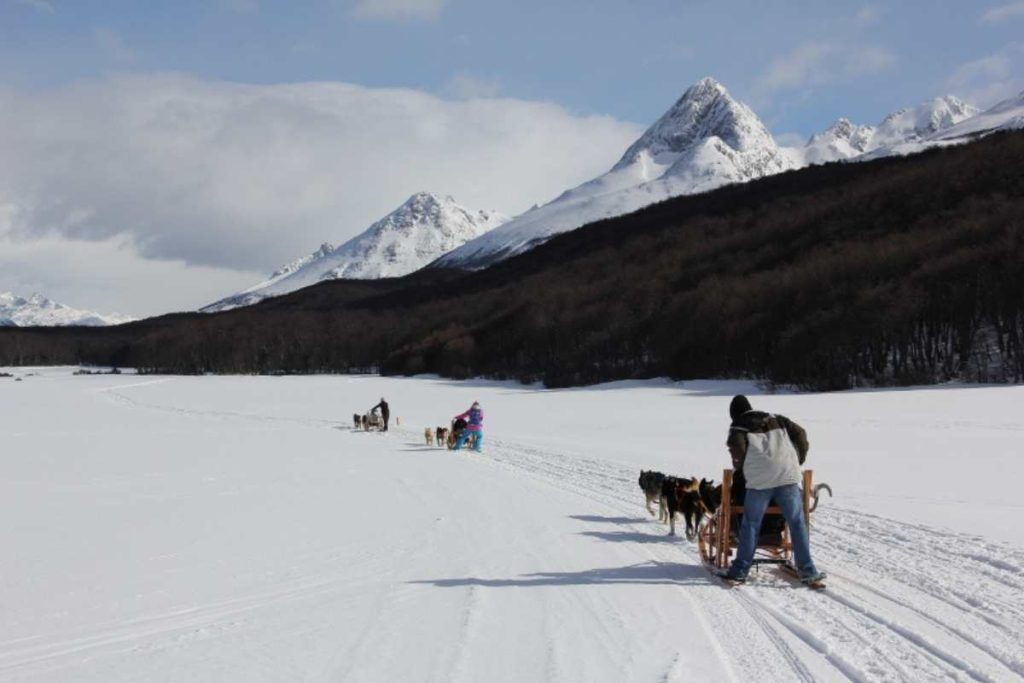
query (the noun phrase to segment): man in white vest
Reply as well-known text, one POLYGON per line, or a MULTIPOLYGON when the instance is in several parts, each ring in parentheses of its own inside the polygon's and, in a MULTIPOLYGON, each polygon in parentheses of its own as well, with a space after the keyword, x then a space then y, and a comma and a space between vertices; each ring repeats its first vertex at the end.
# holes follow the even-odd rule
POLYGON ((810 554, 808 532, 803 509, 801 464, 805 461, 809 447, 805 430, 786 417, 753 410, 746 396, 736 395, 730 403, 731 424, 727 441, 735 470, 743 473, 746 483, 744 510, 738 541, 737 555, 728 571, 720 572, 724 578, 737 583, 744 582, 752 565, 764 514, 772 500, 781 510, 789 527, 796 568, 803 582, 809 584, 821 582, 825 577, 815 566, 810 554))

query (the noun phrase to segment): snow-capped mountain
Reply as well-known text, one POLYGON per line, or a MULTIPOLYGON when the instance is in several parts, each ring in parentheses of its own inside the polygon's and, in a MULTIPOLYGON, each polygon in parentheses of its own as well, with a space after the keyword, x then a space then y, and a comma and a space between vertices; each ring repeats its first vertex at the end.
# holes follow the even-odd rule
POLYGON ((477 268, 525 251, 555 235, 600 219, 621 215, 674 196, 703 192, 729 183, 742 182, 794 168, 795 164, 779 147, 757 115, 747 106, 733 99, 722 85, 709 77, 688 88, 676 103, 628 148, 620 160, 606 173, 564 193, 548 204, 531 209, 498 228, 450 252, 436 262, 437 266, 477 268))
POLYGON ((960 139, 967 139, 1002 130, 1017 130, 1024 129, 1024 91, 1016 96, 1009 98, 970 118, 962 121, 933 135, 929 139, 936 142, 960 139))
POLYGON ((460 205, 451 197, 420 192, 414 195, 397 209, 369 227, 366 231, 337 247, 325 242, 317 251, 278 270, 267 280, 237 294, 203 308, 203 312, 215 312, 252 304, 268 297, 288 293, 323 280, 340 279, 370 279, 402 276, 419 269, 445 253, 485 233, 509 219, 496 211, 472 211, 460 205))
POLYGON ((796 150, 798 160, 804 164, 819 164, 844 159, 848 159, 861 155, 868 151, 875 128, 870 126, 855 125, 845 118, 841 118, 826 130, 811 137, 802 150, 796 150))
POLYGON ((366 279, 404 275, 427 265, 475 269, 529 250, 556 235, 601 219, 622 215, 670 197, 707 191, 729 183, 743 182, 807 165, 839 161, 858 161, 920 151, 934 145, 957 143, 999 129, 1024 128, 1024 93, 983 112, 949 94, 891 114, 875 126, 857 125, 843 117, 800 147, 781 148, 752 109, 736 100, 716 80, 707 77, 686 90, 682 97, 629 147, 610 171, 567 191, 545 205, 537 206, 510 220, 495 212, 471 212, 450 199, 421 192, 363 233, 337 248, 326 242, 317 251, 275 271, 267 281, 201 309, 210 312, 251 304, 267 297, 287 293, 325 279, 345 278, 366 279))
POLYGON ((78 310, 53 301, 39 294, 34 294, 27 299, 8 292, 0 292, 0 326, 69 326, 73 325, 92 326, 114 325, 130 322, 135 318, 117 314, 104 315, 89 311, 78 310))
POLYGON ((1001 130, 1024 129, 1024 93, 1003 101, 986 110, 961 119, 951 125, 940 127, 929 135, 897 142, 881 146, 860 158, 865 160, 887 156, 914 154, 933 147, 960 144, 1001 130))
POLYGON ((871 149, 926 139, 941 131, 978 114, 979 109, 951 95, 946 95, 924 103, 918 106, 901 110, 888 116, 877 126, 871 141, 871 149))
POLYGON ((925 102, 915 107, 902 109, 888 116, 875 126, 859 126, 842 117, 827 130, 811 137, 803 149, 795 150, 797 160, 803 165, 853 159, 867 154, 872 158, 888 155, 885 151, 875 154, 876 150, 888 150, 897 146, 917 143, 927 140, 964 121, 976 116, 980 112, 977 108, 951 95, 946 95, 925 102))

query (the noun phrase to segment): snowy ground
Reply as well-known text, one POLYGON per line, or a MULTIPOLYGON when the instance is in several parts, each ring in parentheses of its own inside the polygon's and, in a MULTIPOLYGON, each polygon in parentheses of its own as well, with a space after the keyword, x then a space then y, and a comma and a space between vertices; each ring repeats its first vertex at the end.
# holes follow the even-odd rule
POLYGON ((728 399, 735 391, 757 392, 740 382, 634 383, 548 392, 506 384, 344 377, 232 378, 73 376, 60 368, 18 381, 0 377, 0 545, 0 681, 563 681, 1024 680, 1024 527, 1016 487, 1024 471, 1020 454, 1022 387, 954 388, 753 397, 753 405, 788 415, 807 427, 812 445, 809 466, 836 491, 814 518, 812 549, 832 578, 826 593, 810 592, 767 569, 743 588, 727 589, 709 579, 690 543, 667 535, 644 511, 636 477, 640 467, 721 478, 728 399), (476 398, 485 405, 488 439, 483 456, 427 448, 422 428, 442 424, 476 398), (402 425, 386 435, 351 432, 350 418, 385 395, 402 425))

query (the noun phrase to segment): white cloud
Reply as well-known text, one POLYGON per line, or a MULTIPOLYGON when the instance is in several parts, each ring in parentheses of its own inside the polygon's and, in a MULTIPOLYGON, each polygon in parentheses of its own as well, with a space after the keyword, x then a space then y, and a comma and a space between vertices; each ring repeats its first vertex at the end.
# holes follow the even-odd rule
POLYGON ((983 23, 998 23, 1006 20, 1020 17, 1024 17, 1024 2, 1014 2, 991 8, 984 13, 979 20, 983 23))
POLYGON ((466 72, 459 72, 447 81, 443 89, 445 93, 458 99, 492 98, 497 96, 501 90, 501 85, 498 80, 485 78, 466 72))
POLYGON ((810 42, 799 46, 789 53, 776 58, 768 66, 759 83, 759 90, 771 92, 827 85, 882 71, 896 63, 896 57, 892 52, 882 47, 869 45, 853 46, 832 43, 810 42))
POLYGON ((136 59, 136 55, 135 51, 128 47, 123 38, 117 31, 109 28, 99 28, 94 31, 93 37, 95 44, 109 57, 115 61, 122 63, 128 63, 132 62, 136 59))
POLYGON ((448 0, 354 0, 352 7, 352 12, 355 17, 363 19, 383 20, 430 19, 436 19, 444 7, 448 4, 448 0))
POLYGON ((947 80, 946 84, 949 91, 984 108, 992 105, 999 101, 1015 95, 1024 90, 1024 74, 1019 66, 1024 63, 1024 44, 1016 43, 1005 46, 997 53, 960 65, 947 80))
POLYGON ((43 13, 50 14, 55 14, 55 9, 52 3, 48 0, 15 0, 16 3, 29 7, 43 13))
POLYGON ((122 313, 138 317, 182 310, 192 310, 250 285, 265 275, 260 273, 191 266, 172 260, 152 260, 141 258, 126 238, 97 241, 70 240, 54 237, 26 240, 14 240, 0 236, 0 291, 10 291, 23 296, 38 292, 63 304, 107 314, 122 313))
MULTIPOLYGON (((0 235, 26 244, 43 239, 77 240, 76 244, 122 239, 143 259, 181 261, 176 273, 195 267, 266 272, 312 250, 324 240, 340 242, 356 234, 420 189, 450 194, 467 206, 517 213, 607 169, 642 130, 609 117, 577 116, 553 104, 506 99, 448 100, 418 91, 368 88, 338 82, 261 86, 206 81, 174 74, 112 78, 41 91, 0 90, 0 235)), ((98 251, 92 267, 103 273, 106 259, 122 262, 128 246, 117 252, 98 251)), ((178 287, 170 279, 148 286, 154 292, 178 287)), ((41 259, 39 277, 50 271, 41 259)), ((194 303, 182 294, 180 307, 194 303)), ((49 296, 61 294, 39 287, 49 296)))
POLYGON ((774 138, 779 145, 783 147, 803 147, 806 143, 808 139, 806 135, 799 133, 787 132, 773 135, 774 138))

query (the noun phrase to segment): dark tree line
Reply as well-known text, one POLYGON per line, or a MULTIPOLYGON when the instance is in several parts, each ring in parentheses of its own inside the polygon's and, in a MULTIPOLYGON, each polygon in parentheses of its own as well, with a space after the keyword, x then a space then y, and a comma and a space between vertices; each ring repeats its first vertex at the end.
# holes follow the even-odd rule
POLYGON ((698 196, 679 198, 563 235, 528 253, 475 273, 429 270, 396 280, 328 282, 244 309, 219 314, 167 316, 109 329, 0 329, 0 364, 92 363, 180 373, 434 372, 453 377, 484 375, 564 385, 663 375, 678 377, 748 377, 813 388, 938 382, 956 378, 986 382, 1022 382, 1024 373, 1024 134, 1009 133, 908 158, 809 168, 698 196))

